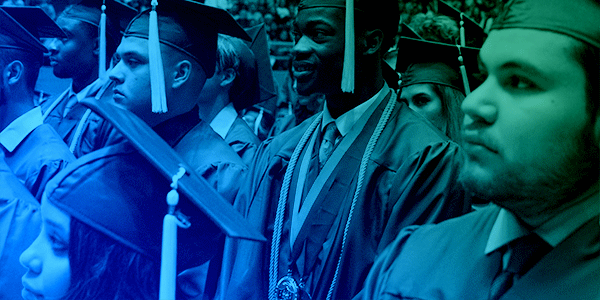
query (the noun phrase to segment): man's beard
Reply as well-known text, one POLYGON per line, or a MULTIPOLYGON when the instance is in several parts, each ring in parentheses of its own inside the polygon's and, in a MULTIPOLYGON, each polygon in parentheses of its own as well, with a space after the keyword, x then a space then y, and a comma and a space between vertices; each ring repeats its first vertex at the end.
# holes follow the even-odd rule
POLYGON ((564 154, 552 169, 541 167, 537 165, 515 164, 504 167, 500 173, 496 173, 491 180, 484 180, 471 173, 468 167, 469 163, 461 170, 459 181, 471 195, 477 199, 490 201, 512 212, 523 219, 542 219, 551 216, 591 188, 599 179, 599 147, 594 141, 593 125, 589 123, 586 127, 572 143, 562 148, 564 154))

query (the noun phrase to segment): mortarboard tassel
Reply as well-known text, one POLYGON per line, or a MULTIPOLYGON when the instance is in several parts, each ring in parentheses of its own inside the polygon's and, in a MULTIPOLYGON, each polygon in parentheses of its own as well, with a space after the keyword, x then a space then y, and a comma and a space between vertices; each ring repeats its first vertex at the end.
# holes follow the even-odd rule
POLYGON ((261 106, 260 109, 260 110, 256 119, 255 118, 254 131, 255 135, 257 135, 258 136, 260 125, 262 121, 264 112, 264 110, 261 106))
POLYGON ((354 20, 354 0, 346 0, 345 39, 345 47, 343 69, 342 73, 341 88, 343 92, 348 92, 353 93, 355 86, 355 43, 354 20))
POLYGON ((167 195, 166 200, 169 207, 169 212, 165 216, 163 222, 162 248, 161 255, 160 287, 159 290, 159 300, 166 300, 175 299, 176 292, 177 248, 177 227, 180 226, 184 227, 180 222, 175 214, 175 208, 179 201, 179 195, 177 191, 178 185, 178 180, 182 178, 186 171, 183 167, 180 166, 178 173, 172 176, 171 190, 167 195))
POLYGON ((465 31, 463 17, 464 14, 462 12, 460 15, 461 20, 460 21, 460 42, 462 47, 465 47, 466 44, 465 31))
POLYGON ((457 45, 457 46, 459 53, 458 61, 460 66, 459 66, 465 91, 465 95, 469 95, 470 93, 470 88, 467 74, 460 46, 457 45))
POLYGON ((151 88, 152 110, 155 113, 167 113, 167 107, 165 87, 162 58, 160 48, 158 28, 158 19, 156 9, 158 2, 157 0, 152 0, 151 5, 152 5, 152 9, 149 14, 149 37, 148 41, 149 49, 149 62, 151 82, 151 88))
POLYGON ((99 28, 100 26, 99 43, 99 78, 103 80, 106 76, 106 11, 106 6, 104 0, 101 9, 101 14, 99 28))

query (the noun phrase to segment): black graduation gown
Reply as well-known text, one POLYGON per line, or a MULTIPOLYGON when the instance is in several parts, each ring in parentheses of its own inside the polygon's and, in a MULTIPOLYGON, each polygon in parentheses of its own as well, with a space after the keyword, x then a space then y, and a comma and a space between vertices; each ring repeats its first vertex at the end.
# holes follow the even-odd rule
MULTIPOLYGON (((377 259, 365 284, 365 288, 356 299, 420 299, 424 300, 487 299, 492 280, 501 266, 502 255, 498 250, 486 256, 484 252, 488 238, 500 210, 498 206, 491 206, 436 225, 412 226, 402 231, 398 237, 377 259)), ((600 299, 600 229, 598 215, 578 229, 545 256, 516 282, 500 299, 508 299, 537 300, 600 299)))
POLYGON ((13 172, 37 200, 41 201, 42 195, 47 182, 70 162, 74 160, 75 158, 53 128, 46 124, 41 124, 25 137, 25 138, 12 152, 8 152, 4 147, 0 146, 4 152, 4 159, 13 172))
MULTIPOLYGON (((349 231, 346 249, 342 257, 340 275, 332 299, 349 299, 359 291, 375 258, 395 237, 401 228, 409 225, 437 222, 464 214, 469 208, 468 202, 464 201, 463 192, 456 183, 458 169, 462 159, 462 153, 458 145, 450 141, 424 119, 416 114, 403 102, 397 103, 368 163, 364 186, 357 202, 349 231)), ((283 179, 291 154, 314 117, 262 144, 249 171, 248 177, 233 205, 269 240, 265 243, 227 239, 216 299, 266 299, 268 287, 268 274, 271 243, 275 213, 283 179)), ((325 299, 332 280, 340 253, 344 228, 356 186, 358 168, 344 170, 352 161, 361 160, 364 149, 355 151, 348 150, 329 180, 331 187, 323 191, 317 199, 327 199, 315 205, 298 237, 318 252, 311 280, 311 294, 313 299, 325 299)), ((285 275, 290 257, 289 237, 290 202, 288 198, 281 243, 282 247, 279 264, 279 278, 285 275)), ((369 139, 389 98, 389 93, 375 111, 357 139, 369 139)), ((292 180, 291 186, 295 186, 297 178, 292 180)))
POLYGON ((257 150, 258 146, 261 142, 258 138, 253 132, 250 128, 245 121, 238 116, 233 123, 231 127, 227 133, 224 138, 225 142, 241 157, 244 164, 248 166, 251 162, 257 150))
POLYGON ((29 247, 39 233, 41 224, 41 216, 39 208, 39 204, 13 173, 5 162, 0 152, 0 275, 0 299, 21 299, 21 291, 23 287, 21 283, 21 277, 26 273, 26 268, 20 265, 19 258, 22 252, 29 247))
POLYGON ((205 122, 198 118, 198 110, 197 107, 188 112, 165 121, 154 127, 155 132, 165 140, 196 172, 200 176, 207 180, 210 185, 221 195, 232 204, 238 191, 240 183, 240 179, 247 170, 246 166, 241 159, 225 141, 205 122))
MULTIPOLYGON (((76 138, 73 153, 77 158, 89 153, 107 146, 120 143, 123 137, 117 133, 108 122, 92 111, 84 118, 88 109, 85 105, 78 103, 73 106, 66 116, 63 116, 67 101, 64 97, 57 106, 49 112, 44 122, 52 126, 61 137, 66 144, 70 147, 76 138), (81 126, 81 132, 77 134, 78 126, 81 126)), ((97 101, 112 101, 112 80, 103 81, 99 79, 92 83, 84 98, 94 99, 97 101)), ((55 100, 42 103, 42 109, 45 114, 55 100)))

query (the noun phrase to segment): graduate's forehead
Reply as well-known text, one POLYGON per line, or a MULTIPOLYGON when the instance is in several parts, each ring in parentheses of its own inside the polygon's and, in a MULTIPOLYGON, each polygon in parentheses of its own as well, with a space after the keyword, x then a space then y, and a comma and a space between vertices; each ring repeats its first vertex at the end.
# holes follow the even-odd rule
POLYGON ((571 54, 577 42, 573 38, 553 32, 532 29, 510 28, 512 29, 493 30, 481 49, 480 54, 480 61, 484 64, 486 68, 514 69, 516 68, 528 70, 528 73, 544 74, 548 76, 568 75, 578 69, 582 69, 579 65, 573 58, 571 54))
POLYGON ((63 235, 68 238, 70 230, 70 224, 71 216, 66 213, 57 207, 46 198, 45 194, 42 199, 40 208, 43 222, 46 228, 63 235))
POLYGON ((344 25, 344 10, 339 8, 333 7, 316 7, 312 8, 304 9, 298 12, 297 16, 294 21, 294 27, 298 28, 302 28, 320 26, 339 27, 344 25))
MULTIPOLYGON (((68 35, 66 36, 71 36, 75 34, 79 33, 84 36, 87 31, 83 31, 83 26, 85 26, 83 22, 79 20, 72 18, 58 18, 56 22, 59 27, 68 35)), ((92 25, 87 25, 90 26, 92 25)))
POLYGON ((129 55, 133 55, 148 58, 148 40, 143 38, 134 37, 130 36, 131 37, 123 37, 120 44, 117 49, 116 53, 121 57, 129 55))

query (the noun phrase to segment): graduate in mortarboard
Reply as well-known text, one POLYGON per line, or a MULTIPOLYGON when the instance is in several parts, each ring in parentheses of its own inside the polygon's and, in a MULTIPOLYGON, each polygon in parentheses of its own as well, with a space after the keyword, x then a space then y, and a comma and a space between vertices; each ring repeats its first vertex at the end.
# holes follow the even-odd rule
POLYGON ((51 126, 42 123, 42 112, 40 107, 35 106, 35 97, 34 88, 43 60, 43 53, 47 52, 46 48, 40 43, 39 37, 63 37, 64 33, 41 9, 30 7, 15 7, 10 10, 10 14, 27 14, 37 16, 23 25, 0 7, 0 57, 0 68, 3 78, 0 88, 0 147, 7 164, 25 186, 39 201, 46 183, 61 169, 74 158, 63 141, 51 126))
POLYGON ((23 269, 18 262, 18 256, 33 240, 40 230, 39 202, 46 183, 58 172, 74 159, 67 147, 55 131, 49 126, 41 123, 42 114, 40 108, 34 105, 36 96, 34 90, 39 70, 43 62, 43 54, 47 51, 39 40, 40 37, 53 37, 65 35, 57 25, 39 8, 27 7, 13 8, 9 14, 0 6, 0 68, 2 76, 0 87, 0 246, 0 299, 21 299, 20 279, 23 269), (11 16, 16 11, 27 14, 33 18, 22 25, 11 16))
POLYGON ((20 299, 21 295, 21 279, 24 269, 19 262, 19 256, 31 243, 39 233, 41 222, 39 208, 39 203, 23 185, 5 162, 2 153, 0 155, 0 242, 3 246, 0 252, 0 299, 20 299))
MULTIPOLYGON (((254 53, 243 40, 225 35, 219 34, 217 42, 216 68, 213 76, 207 80, 201 93, 199 102, 200 118, 209 123, 212 129, 228 143, 242 159, 246 165, 250 164, 260 141, 246 122, 240 118, 237 112, 260 101, 260 92, 257 60, 254 53)), ((265 69, 270 72, 270 68, 265 69)))
POLYGON ((41 204, 41 232, 19 258, 24 268, 22 274, 23 299, 132 299, 181 299, 176 293, 178 281, 176 277, 177 273, 211 259, 218 248, 217 243, 224 234, 238 238, 262 239, 222 197, 194 172, 188 164, 141 120, 132 113, 109 104, 88 100, 87 105, 117 128, 129 140, 103 148, 83 156, 60 173, 47 185, 41 204))
POLYGON ((386 69, 395 74, 382 57, 393 43, 398 28, 399 14, 397 1, 382 1, 375 4, 365 1, 321 0, 300 1, 294 24, 293 73, 299 95, 325 94, 324 110, 301 124, 263 143, 250 169, 250 177, 233 204, 269 239, 267 244, 227 240, 217 298, 223 299, 350 299, 361 289, 365 275, 376 257, 404 226, 440 221, 463 214, 469 207, 455 182, 461 152, 459 147, 398 99, 395 90, 389 86, 398 84, 396 79, 386 82, 386 69))
POLYGON ((486 76, 482 84, 464 99, 463 147, 467 155, 459 180, 469 193, 492 204, 466 215, 434 225, 415 226, 404 229, 392 244, 381 254, 371 269, 359 299, 532 299, 600 299, 599 151, 600 129, 598 82, 600 69, 600 2, 593 0, 562 1, 517 0, 510 1, 495 22, 479 54, 481 70, 486 76))
POLYGON ((401 73, 400 94, 400 99, 407 102, 410 108, 422 115, 452 140, 459 142, 463 114, 460 106, 467 93, 476 87, 476 83, 473 74, 478 73, 477 58, 478 48, 460 47, 459 26, 448 16, 429 14, 419 14, 412 18, 410 26, 402 23, 403 33, 408 32, 407 36, 402 35, 398 43, 398 59, 396 63, 396 70, 401 73))
POLYGON ((103 147, 106 143, 103 131, 106 125, 104 121, 79 103, 84 97, 93 97, 98 100, 111 101, 112 91, 109 80, 106 75, 106 69, 110 67, 111 59, 121 39, 121 32, 137 12, 132 8, 118 1, 112 0, 80 0, 66 7, 57 19, 57 23, 66 34, 65 38, 55 39, 49 44, 50 56, 50 64, 56 77, 61 78, 71 79, 71 84, 69 88, 59 95, 54 95, 51 100, 41 103, 44 114, 44 122, 54 127, 76 157, 103 147))
POLYGON ((241 183, 239 178, 247 168, 234 150, 204 121, 200 119, 198 104, 202 90, 207 79, 211 77, 215 71, 218 33, 251 40, 247 34, 226 11, 201 4, 194 1, 180 0, 159 2, 157 6, 144 11, 137 15, 126 28, 121 42, 116 52, 118 62, 108 74, 110 79, 114 82, 113 97, 115 104, 132 112, 142 119, 190 164, 198 174, 206 179, 223 197, 232 202, 241 183))

